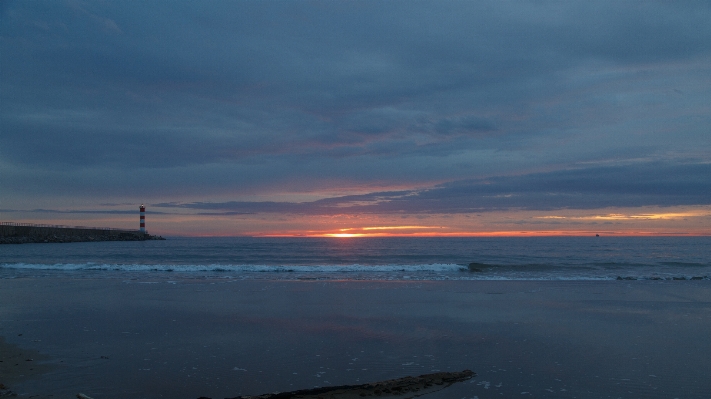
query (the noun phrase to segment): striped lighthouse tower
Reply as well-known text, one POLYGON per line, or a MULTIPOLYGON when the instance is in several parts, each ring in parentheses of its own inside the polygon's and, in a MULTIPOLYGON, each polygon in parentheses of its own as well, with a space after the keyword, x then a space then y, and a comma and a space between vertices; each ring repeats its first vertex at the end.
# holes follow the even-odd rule
POLYGON ((146 233, 145 224, 145 207, 142 203, 140 206, 140 232, 144 234, 146 233))

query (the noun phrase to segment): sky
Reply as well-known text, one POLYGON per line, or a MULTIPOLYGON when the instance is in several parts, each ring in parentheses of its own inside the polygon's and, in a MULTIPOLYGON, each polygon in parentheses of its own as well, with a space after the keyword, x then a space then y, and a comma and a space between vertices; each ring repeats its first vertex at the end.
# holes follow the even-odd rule
POLYGON ((77 0, 29 1, 0 0, 0 221, 127 228, 138 228, 138 205, 146 204, 148 233, 167 235, 333 236, 626 235, 711 235, 711 3, 707 1, 277 1, 81 1, 77 0))

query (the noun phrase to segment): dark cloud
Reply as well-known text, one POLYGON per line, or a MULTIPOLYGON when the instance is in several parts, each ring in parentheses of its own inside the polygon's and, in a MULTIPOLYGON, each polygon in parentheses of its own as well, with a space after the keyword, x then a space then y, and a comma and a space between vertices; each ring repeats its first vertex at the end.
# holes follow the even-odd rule
MULTIPOLYGON (((176 198, 201 196, 206 207, 211 197, 241 190, 246 192, 303 191, 364 185, 437 186, 350 209, 383 212, 463 212, 469 209, 622 206, 704 203, 704 197, 687 179, 707 188, 690 162, 710 162, 711 147, 708 76, 711 72, 711 5, 707 2, 502 2, 498 1, 244 2, 0 2, 0 171, 4 191, 40 198, 59 194, 105 201, 119 193, 166 202, 176 198), (634 176, 655 177, 657 166, 672 180, 642 182, 634 176), (579 165, 598 164, 613 160, 621 167, 579 169, 579 165)), ((350 197, 308 204, 235 202, 219 212, 335 212, 350 197)))
MULTIPOLYGON (((98 215, 102 214, 115 215, 135 215, 137 210, 67 210, 45 209, 33 209, 29 210, 11 209, 0 209, 0 212, 9 213, 35 213, 58 214, 77 214, 75 215, 84 214, 94 214, 98 215)), ((163 215, 168 214, 172 214, 171 212, 151 211, 150 214, 159 214, 163 215)))
POLYGON ((401 214, 416 214, 420 213, 453 214, 513 210, 591 209, 611 207, 669 206, 688 205, 711 205, 711 164, 687 164, 677 165, 645 163, 631 166, 599 167, 514 176, 506 176, 454 182, 423 190, 384 192, 328 198, 310 202, 223 202, 161 203, 152 205, 161 208, 177 208, 220 211, 205 214, 275 213, 317 215, 328 215, 348 213, 401 214))
POLYGON ((485 119, 469 116, 461 118, 449 118, 438 121, 435 125, 435 132, 446 135, 459 134, 467 135, 468 134, 475 134, 475 135, 488 132, 495 131, 496 129, 493 123, 485 119))

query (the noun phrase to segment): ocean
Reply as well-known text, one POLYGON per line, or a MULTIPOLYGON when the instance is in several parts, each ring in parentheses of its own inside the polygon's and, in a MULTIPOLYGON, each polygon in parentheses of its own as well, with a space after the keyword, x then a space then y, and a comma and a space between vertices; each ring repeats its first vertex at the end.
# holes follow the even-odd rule
POLYGON ((288 280, 293 279, 384 280, 522 280, 711 279, 711 237, 532 237, 510 238, 213 238, 174 237, 164 241, 8 245, 0 247, 0 278, 53 273, 65 273, 76 276, 119 277, 126 275, 171 278, 177 274, 182 278, 206 278, 288 280))
POLYGON ((231 398, 320 387, 361 384, 432 373, 473 370, 475 378, 426 395, 426 399, 545 398, 711 398, 711 344, 711 237, 542 237, 510 238, 210 238, 170 237, 165 241, 1 245, 0 250, 0 383, 20 397, 39 399, 71 398, 80 392, 94 399, 127 398, 164 399, 231 398))

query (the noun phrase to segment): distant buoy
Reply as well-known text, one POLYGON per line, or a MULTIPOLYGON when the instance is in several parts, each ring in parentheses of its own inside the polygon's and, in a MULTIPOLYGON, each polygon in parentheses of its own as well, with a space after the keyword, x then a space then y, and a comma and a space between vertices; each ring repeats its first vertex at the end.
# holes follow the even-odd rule
POLYGON ((599 237, 599 234, 596 234, 596 237, 599 237))
POLYGON ((145 207, 142 203, 140 206, 140 232, 144 234, 146 233, 145 224, 145 207))

